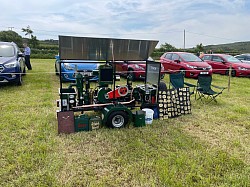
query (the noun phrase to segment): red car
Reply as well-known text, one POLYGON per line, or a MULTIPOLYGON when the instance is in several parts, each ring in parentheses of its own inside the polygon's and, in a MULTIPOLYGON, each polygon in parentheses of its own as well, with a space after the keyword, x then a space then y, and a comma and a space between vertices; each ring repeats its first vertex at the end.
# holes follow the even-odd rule
MULTIPOLYGON (((132 80, 144 79, 145 77, 146 66, 146 62, 144 61, 140 62, 128 61, 118 61, 120 62, 116 62, 116 72, 117 72, 123 76, 127 76, 129 73, 132 77, 132 80)), ((161 78, 164 78, 164 68, 161 64, 161 78)))
POLYGON ((230 66, 232 67, 231 75, 234 76, 243 76, 250 77, 250 64, 244 63, 239 60, 236 58, 230 55, 222 54, 204 54, 202 57, 202 59, 212 66, 214 74, 215 73, 224 74, 228 75, 230 66))
POLYGON ((185 77, 196 78, 197 78, 199 74, 207 74, 211 75, 212 73, 212 69, 210 65, 195 55, 191 53, 183 52, 166 52, 160 57, 160 61, 164 67, 165 71, 172 73, 181 71, 185 72, 185 77))

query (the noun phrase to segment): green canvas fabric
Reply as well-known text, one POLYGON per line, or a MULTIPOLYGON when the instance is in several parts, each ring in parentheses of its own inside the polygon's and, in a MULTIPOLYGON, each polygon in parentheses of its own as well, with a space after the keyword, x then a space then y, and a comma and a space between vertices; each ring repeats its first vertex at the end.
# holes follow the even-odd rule
POLYGON ((197 100, 202 100, 202 98, 209 100, 209 102, 213 101, 217 102, 216 99, 216 97, 222 93, 225 88, 226 87, 213 86, 212 83, 212 76, 210 75, 200 75, 198 76, 197 87, 195 97, 197 100), (214 91, 211 87, 217 88, 220 91, 214 91), (196 98, 196 97, 198 93, 198 96, 200 97, 196 98))
POLYGON ((176 89, 185 87, 184 86, 184 77, 183 73, 176 73, 174 74, 170 74, 170 81, 171 85, 176 89))
POLYGON ((193 93, 194 95, 194 90, 196 86, 192 84, 188 83, 184 81, 184 75, 181 71, 180 73, 176 73, 172 74, 169 75, 170 81, 170 86, 171 84, 173 88, 176 89, 187 87, 193 88, 192 90, 190 89, 189 88, 191 96, 193 93))

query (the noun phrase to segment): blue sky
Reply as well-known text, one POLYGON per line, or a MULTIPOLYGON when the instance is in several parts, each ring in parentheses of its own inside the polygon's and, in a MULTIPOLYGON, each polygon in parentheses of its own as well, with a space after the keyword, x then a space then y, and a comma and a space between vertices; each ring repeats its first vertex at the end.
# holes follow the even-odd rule
POLYGON ((0 30, 8 30, 10 26, 15 31, 24 37, 24 33, 21 32, 21 28, 25 28, 29 25, 38 39, 58 39, 58 35, 84 36, 87 37, 103 37, 135 39, 146 39, 159 40, 159 44, 169 43, 178 48, 184 48, 184 29, 186 38, 185 43, 186 48, 193 47, 200 43, 204 45, 228 43, 242 41, 250 41, 250 0, 183 0, 70 0, 45 0, 41 1, 29 0, 24 1, 16 0, 8 1, 4 0, 0 0, 1 9, 0 16, 0 30))

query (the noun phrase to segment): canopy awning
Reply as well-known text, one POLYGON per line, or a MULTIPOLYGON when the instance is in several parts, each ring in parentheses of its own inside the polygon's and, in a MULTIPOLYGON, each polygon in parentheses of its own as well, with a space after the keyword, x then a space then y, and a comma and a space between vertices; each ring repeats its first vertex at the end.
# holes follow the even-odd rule
POLYGON ((103 38, 78 37, 69 36, 59 36, 59 54, 61 60, 87 60, 110 61, 138 61, 147 60, 157 45, 158 41, 152 40, 141 40, 125 39, 103 38))

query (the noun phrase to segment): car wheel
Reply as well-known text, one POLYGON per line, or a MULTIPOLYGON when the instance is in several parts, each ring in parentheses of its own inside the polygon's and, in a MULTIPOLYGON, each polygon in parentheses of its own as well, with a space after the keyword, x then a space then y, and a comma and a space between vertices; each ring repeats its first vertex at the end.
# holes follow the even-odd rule
POLYGON ((236 71, 233 69, 232 68, 231 75, 232 77, 236 77, 236 71))
POLYGON ((115 111, 111 113, 108 118, 107 123, 109 127, 116 128, 121 128, 123 127, 128 123, 129 119, 128 114, 123 111, 115 111))
POLYGON ((58 75, 59 75, 59 73, 57 69, 56 64, 55 65, 55 74, 58 75))
MULTIPOLYGON (((233 68, 231 71, 231 76, 234 77, 236 76, 236 72, 233 68)), ((229 69, 227 69, 225 73, 227 75, 229 75, 229 69)))
POLYGON ((160 79, 164 79, 165 75, 166 74, 161 74, 160 77, 160 79))
POLYGON ((182 68, 181 70, 180 68, 180 73, 181 71, 186 78, 187 76, 187 71, 186 70, 182 68))
POLYGON ((22 75, 20 73, 16 83, 19 87, 20 86, 22 85, 22 75))
POLYGON ((135 74, 133 69, 129 69, 128 72, 128 77, 130 75, 133 82, 135 79, 135 74))
POLYGON ((24 67, 23 71, 23 75, 26 75, 26 67, 24 67))

